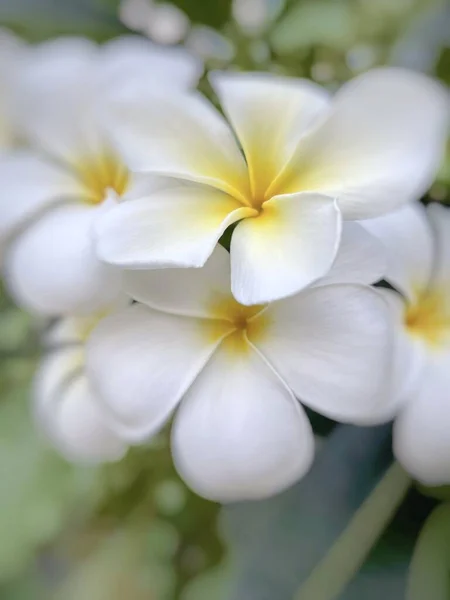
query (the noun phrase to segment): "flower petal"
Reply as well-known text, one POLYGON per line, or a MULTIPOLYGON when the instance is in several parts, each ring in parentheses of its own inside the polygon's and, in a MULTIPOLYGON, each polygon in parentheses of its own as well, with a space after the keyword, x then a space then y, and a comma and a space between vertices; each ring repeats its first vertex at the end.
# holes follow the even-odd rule
POLYGON ((427 212, 435 237, 435 245, 436 247, 434 267, 432 277, 432 284, 438 286, 443 286, 448 290, 450 283, 450 210, 440 204, 434 203, 427 207, 427 212))
POLYGON ((139 35, 125 35, 108 42, 102 46, 99 58, 99 75, 105 83, 117 86, 117 81, 121 81, 121 85, 129 85, 134 82, 148 86, 163 85, 178 89, 185 89, 196 86, 203 71, 203 66, 200 60, 182 47, 162 47, 139 35))
POLYGON ((341 241, 335 260, 329 272, 317 282, 317 285, 324 285, 334 283, 351 283, 372 284, 382 279, 386 271, 386 257, 383 247, 377 239, 371 235, 360 225, 354 222, 343 222, 341 241))
POLYGON ((237 200, 213 188, 194 185, 179 185, 175 182, 174 187, 157 191, 139 199, 123 203, 104 214, 96 225, 97 253, 106 262, 131 268, 191 267, 198 267, 204 264, 226 227, 238 220, 257 213, 254 209, 242 206, 237 200))
POLYGON ((97 45, 84 38, 64 37, 42 43, 34 48, 29 54, 21 69, 19 85, 20 96, 19 107, 22 123, 28 137, 34 145, 55 157, 71 163, 83 156, 97 155, 103 148, 103 141, 95 108, 98 97, 96 86, 95 60, 99 51, 97 45))
POLYGON ((82 192, 81 187, 69 172, 41 158, 26 151, 17 151, 0 159, 0 180, 2 188, 2 201, 0 205, 0 241, 3 243, 39 213, 56 204, 79 198, 82 192))
POLYGON ((422 378, 420 388, 411 395, 404 409, 395 421, 394 434, 394 451, 397 458, 408 472, 421 482, 427 485, 440 485, 450 483, 450 405, 448 399, 448 392, 450 384, 450 373, 447 360, 440 364, 429 364, 428 369, 422 378))
POLYGON ((85 376, 82 371, 82 351, 78 349, 66 349, 49 356, 42 361, 36 376, 34 390, 35 413, 39 424, 52 443, 66 458, 74 462, 93 463, 120 460, 128 448, 108 427, 85 376))
POLYGON ((215 330, 207 320, 186 318, 155 311, 141 305, 134 306, 105 318, 92 333, 87 346, 87 369, 92 382, 110 416, 110 423, 120 435, 132 442, 145 440, 160 429, 168 419, 183 395, 204 365, 226 331, 215 330))
POLYGON ((390 412, 392 418, 396 415, 409 397, 417 388, 417 386, 421 379, 427 356, 427 350, 421 340, 415 337, 411 336, 405 326, 405 316, 406 304, 404 299, 400 294, 393 290, 380 288, 379 291, 387 301, 393 318, 394 348, 393 368, 394 382, 394 386, 392 396, 393 400, 390 412))
POLYGON ((290 486, 307 472, 313 459, 314 449, 312 430, 304 412, 291 393, 258 353, 250 347, 242 354, 234 355, 226 339, 213 356, 184 399, 175 418, 172 434, 172 449, 176 467, 183 479, 199 494, 209 499, 224 502, 263 498, 274 494, 290 486))
POLYGON ((264 319, 264 327, 254 342, 301 401, 320 413, 339 421, 358 424, 378 422, 391 398, 391 376, 390 367, 393 352, 392 325, 387 304, 383 297, 373 289, 359 285, 331 285, 322 287, 313 287, 294 297, 274 304, 254 320, 264 319))
POLYGON ((243 305, 261 304, 294 294, 325 274, 333 264, 339 244, 341 231, 341 222, 340 213, 333 199, 319 194, 305 194, 301 193, 275 198, 265 203, 259 217, 243 220, 236 228, 231 239, 231 251, 232 291, 236 299, 243 305))
POLYGON ((56 208, 49 212, 28 228, 11 244, 5 257, 5 281, 16 301, 30 311, 48 315, 93 312, 114 301, 120 292, 122 275, 118 270, 100 262, 96 256, 91 238, 91 230, 93 222, 104 207, 92 207, 87 205, 69 204, 56 208))
POLYGON ((231 298, 230 281, 230 262, 229 253, 218 244, 203 267, 196 269, 186 269, 130 270, 124 272, 124 288, 130 297, 155 309, 186 316, 206 318, 224 318, 224 314, 221 308, 226 299, 231 298))
POLYGON ((449 112, 448 93, 440 84, 420 74, 396 68, 386 68, 369 71, 345 85, 335 98, 334 106, 327 119, 300 141, 296 151, 278 180, 273 185, 272 193, 292 193, 302 190, 315 191, 337 197, 344 216, 353 219, 376 216, 394 209, 405 202, 419 197, 431 184, 442 157, 446 141, 449 112))
POLYGON ((436 253, 432 230, 423 207, 419 202, 401 208, 396 211, 377 218, 362 221, 361 225, 373 235, 378 238, 385 248, 387 257, 387 269, 385 275, 386 280, 413 302, 424 292, 430 282, 436 253))
POLYGON ((165 95, 162 91, 139 93, 128 85, 111 103, 108 115, 109 132, 131 169, 137 171, 149 171, 211 185, 232 195, 244 202, 248 202, 249 194, 249 184, 246 164, 227 124, 213 107, 199 95, 174 92, 165 95))
POLYGON ((210 75, 211 82, 232 125, 243 148, 249 168, 253 197, 263 198, 270 184, 279 173, 291 154, 300 136, 329 105, 329 94, 321 87, 307 80, 284 77, 263 73, 236 73, 216 72, 210 75))

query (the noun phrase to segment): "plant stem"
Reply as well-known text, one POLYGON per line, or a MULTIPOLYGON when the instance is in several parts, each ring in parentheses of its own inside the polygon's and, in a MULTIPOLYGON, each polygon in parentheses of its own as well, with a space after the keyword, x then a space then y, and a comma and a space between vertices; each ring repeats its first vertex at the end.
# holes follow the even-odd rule
POLYGON ((393 463, 379 483, 357 511, 348 526, 301 587, 294 600, 333 600, 337 599, 362 565, 370 551, 394 515, 406 494, 411 484, 411 479, 397 463, 393 463))

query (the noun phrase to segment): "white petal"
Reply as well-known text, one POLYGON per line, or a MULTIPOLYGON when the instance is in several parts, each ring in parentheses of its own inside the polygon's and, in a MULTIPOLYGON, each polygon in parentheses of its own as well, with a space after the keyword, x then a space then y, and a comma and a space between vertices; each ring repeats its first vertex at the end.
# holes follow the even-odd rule
POLYGON ((82 191, 81 187, 69 172, 37 156, 25 151, 20 151, 0 158, 0 182, 2 190, 2 199, 0 203, 0 241, 4 241, 11 236, 39 213, 56 204, 79 198, 82 191))
POLYGON ((329 272, 317 282, 317 286, 333 283, 353 283, 372 284, 382 279, 386 271, 386 255, 383 247, 377 239, 371 235, 360 225, 354 222, 343 222, 341 241, 335 260, 329 272))
POLYGON ((126 451, 126 445, 108 427, 86 378, 82 371, 82 352, 78 349, 67 349, 50 355, 42 361, 35 380, 34 395, 36 417, 45 434, 59 451, 68 459, 76 462, 93 463, 120 460, 126 451))
POLYGON ((430 281, 435 257, 435 244, 433 238, 433 233, 423 207, 419 202, 401 208, 384 216, 360 222, 370 233, 378 238, 385 248, 387 257, 387 269, 384 278, 409 299, 413 302, 427 287, 430 281))
POLYGON ((81 156, 96 154, 103 145, 96 112, 96 103, 99 97, 96 82, 95 63, 99 50, 97 46, 85 38, 63 37, 40 44, 35 47, 21 69, 19 86, 20 94, 19 108, 23 127, 33 143, 48 153, 69 162, 76 160, 81 156))
POLYGON ((291 485, 306 473, 312 462, 314 451, 312 429, 302 409, 290 392, 257 352, 250 347, 240 355, 233 355, 226 339, 186 395, 175 418, 172 434, 172 449, 176 467, 183 479, 199 494, 209 499, 224 502, 263 498, 277 493, 291 485))
POLYGON ((155 309, 176 314, 196 317, 225 318, 221 305, 227 298, 231 298, 230 281, 230 260, 228 252, 222 246, 217 246, 203 267, 196 269, 187 269, 135 270, 124 271, 124 288, 130 297, 155 309))
POLYGON ((91 238, 92 223, 104 207, 93 207, 86 205, 69 204, 56 208, 49 212, 28 228, 11 244, 5 257, 5 280, 13 296, 18 303, 31 311, 48 315, 74 313, 83 313, 95 311, 110 303, 119 295, 121 284, 121 273, 113 267, 100 262, 96 256, 91 238))
POLYGON ((295 153, 281 177, 274 185, 274 193, 296 192, 301 190, 316 191, 337 197, 344 216, 353 219, 379 215, 394 209, 407 201, 418 198, 430 185, 442 158, 447 136, 449 109, 448 92, 438 83, 420 74, 392 68, 371 70, 345 85, 337 95, 329 117, 301 140, 295 153))
POLYGON ((341 223, 340 212, 332 198, 315 194, 297 194, 297 195, 278 197, 264 203, 262 211, 258 217, 245 220, 238 224, 232 236, 230 251, 231 255, 232 289, 234 297, 244 305, 260 304, 294 294, 325 274, 333 264, 339 244, 341 231, 341 223))
POLYGON ((151 93, 140 93, 129 86, 111 102, 109 114, 109 132, 131 169, 137 171, 147 171, 181 178, 211 185, 235 196, 245 202, 249 196, 249 184, 246 164, 227 124, 213 107, 199 95, 175 92, 165 93, 156 89, 151 93))
POLYGON ((449 290, 450 280, 450 210, 444 206, 434 203, 427 207, 427 213, 431 223, 435 237, 435 244, 436 250, 435 259, 432 277, 432 284, 438 286, 442 286, 449 290))
POLYGON ((336 285, 314 287, 294 297, 271 305, 262 315, 265 327, 254 341, 299 399, 318 412, 339 421, 355 423, 366 423, 377 422, 391 400, 391 375, 390 368, 393 352, 392 325, 387 303, 381 295, 371 288, 359 285, 336 285))
POLYGON ((423 374, 423 370, 427 357, 427 349, 420 339, 411 336, 405 326, 405 318, 406 304, 404 298, 398 293, 393 290, 380 288, 379 292, 384 296, 390 308, 393 319, 392 323, 394 338, 393 372, 394 382, 392 394, 392 407, 387 407, 387 413, 391 418, 395 416, 408 399, 411 394, 415 392, 423 374))
POLYGON ((232 125, 243 148, 249 169, 253 195, 262 199, 271 182, 277 176, 291 154, 300 136, 329 105, 329 95, 324 89, 308 80, 283 77, 265 73, 235 73, 217 72, 210 76, 211 82, 232 125))
POLYGON ((450 483, 450 406, 448 392, 450 384, 450 371, 447 360, 446 364, 436 365, 430 364, 422 379, 420 387, 415 394, 411 395, 407 404, 402 412, 396 419, 394 431, 394 451, 397 458, 411 475, 426 485, 438 485, 450 483))
POLYGON ((235 199, 213 188, 205 186, 179 186, 154 192, 147 196, 121 204, 104 214, 96 225, 97 253, 106 262, 131 268, 189 267, 198 267, 204 264, 226 227, 239 219, 257 213, 254 209, 243 206, 235 199))
POLYGON ((87 367, 90 378, 110 416, 111 424, 122 436, 131 441, 142 441, 160 429, 168 419, 186 390, 203 367, 222 336, 212 329, 208 320, 186 318, 155 311, 140 305, 134 305, 128 309, 105 318, 94 331, 89 340, 87 350, 87 367))
POLYGON ((155 44, 143 36, 133 35, 125 35, 108 42, 102 46, 99 61, 99 75, 106 84, 116 87, 119 80, 122 86, 135 83, 150 86, 161 85, 168 86, 172 88, 183 89, 196 86, 203 71, 203 66, 200 60, 181 47, 163 47, 155 44))

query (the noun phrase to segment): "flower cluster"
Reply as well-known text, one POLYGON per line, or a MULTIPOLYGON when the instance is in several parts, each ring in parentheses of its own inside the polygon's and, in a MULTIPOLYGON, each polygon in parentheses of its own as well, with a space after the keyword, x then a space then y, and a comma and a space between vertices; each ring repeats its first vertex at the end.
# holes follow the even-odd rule
POLYGON ((448 96, 439 84, 419 74, 390 68, 372 70, 347 84, 333 97, 313 82, 260 73, 213 73, 208 76, 223 113, 194 90, 203 70, 198 61, 180 48, 160 49, 135 36, 97 46, 83 39, 60 39, 20 51, 15 65, 14 110, 21 144, 12 145, 0 158, 0 235, 5 283, 16 302, 39 317, 58 318, 45 334, 46 354, 35 377, 34 396, 36 419, 53 444, 71 461, 98 462, 119 460, 131 445, 144 444, 172 418, 172 454, 181 477, 202 496, 219 501, 266 497, 287 487, 307 473, 314 456, 314 435, 304 406, 336 421, 365 425, 396 419, 395 448, 399 459, 423 481, 450 481, 450 445, 443 413, 450 417, 450 406, 445 397, 446 365, 450 363, 450 217, 442 207, 429 211, 436 237, 416 200, 429 188, 440 162, 447 134, 448 96), (396 290, 375 290, 373 284, 385 278, 396 290))

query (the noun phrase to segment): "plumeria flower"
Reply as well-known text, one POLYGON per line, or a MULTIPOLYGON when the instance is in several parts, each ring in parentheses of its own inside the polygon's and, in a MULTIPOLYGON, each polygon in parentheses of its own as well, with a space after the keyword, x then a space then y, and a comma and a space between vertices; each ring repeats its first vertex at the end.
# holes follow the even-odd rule
POLYGON ((419 74, 398 69, 377 69, 348 82, 331 101, 326 91, 313 83, 266 74, 215 73, 211 80, 232 129, 216 110, 199 95, 175 94, 165 97, 156 90, 148 94, 136 94, 130 89, 118 93, 110 109, 110 130, 116 144, 133 170, 169 176, 181 182, 178 188, 145 194, 102 215, 96 229, 99 256, 109 263, 127 268, 200 267, 205 263, 225 229, 237 222, 231 241, 232 292, 237 301, 245 305, 259 304, 292 295, 329 271, 339 246, 343 220, 361 219, 383 214, 410 200, 429 186, 441 157, 445 138, 444 125, 448 113, 447 97, 441 85, 419 74))
POLYGON ((38 426, 55 448, 67 459, 73 462, 93 464, 119 460, 126 453, 128 446, 109 426, 85 372, 85 344, 92 330, 106 314, 102 313, 81 317, 68 317, 61 320, 51 328, 45 339, 47 349, 36 374, 33 389, 34 410, 38 426))
POLYGON ((125 272, 125 289, 138 303, 103 320, 92 333, 87 345, 87 369, 93 387, 109 415, 110 424, 121 437, 135 444, 144 441, 163 427, 177 408, 172 429, 172 449, 177 469, 188 484, 206 498, 223 501, 268 497, 292 484, 308 470, 314 455, 314 439, 310 424, 298 398, 307 406, 333 419, 355 423, 378 423, 389 395, 391 351, 389 310, 382 296, 366 284, 378 279, 384 271, 383 254, 375 242, 358 224, 347 224, 344 229, 343 243, 333 268, 321 281, 291 298, 264 305, 244 306, 235 300, 230 291, 230 259, 227 251, 218 245, 204 266, 198 269, 132 270, 125 272))
POLYGON ((431 204, 426 211, 420 204, 405 207, 389 215, 365 222, 365 226, 385 244, 389 259, 386 278, 398 291, 385 291, 389 298, 395 318, 398 338, 398 368, 404 382, 396 401, 401 408, 394 427, 394 450, 397 457, 407 470, 421 482, 432 485, 450 483, 450 287, 450 211, 437 204, 431 204))
POLYGON ((24 127, 33 149, 15 153, 0 163, 0 178, 3 200, 0 204, 0 241, 5 239, 8 246, 5 258, 6 281, 13 295, 21 305, 33 311, 44 314, 90 313, 111 302, 120 291, 121 276, 118 270, 99 261, 96 256, 90 234, 92 223, 108 206, 107 198, 112 194, 119 200, 130 186, 132 178, 125 164, 109 142, 101 122, 107 97, 118 84, 125 89, 129 85, 145 88, 151 85, 165 90, 195 85, 201 72, 201 65, 182 49, 159 50, 144 38, 124 37, 100 47, 82 38, 63 38, 37 46, 23 66, 20 76, 21 101, 19 107, 24 127))

